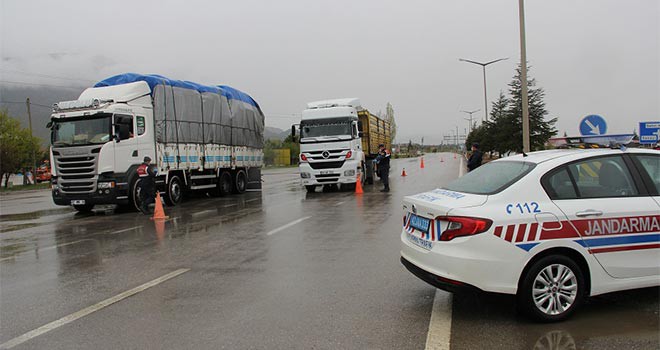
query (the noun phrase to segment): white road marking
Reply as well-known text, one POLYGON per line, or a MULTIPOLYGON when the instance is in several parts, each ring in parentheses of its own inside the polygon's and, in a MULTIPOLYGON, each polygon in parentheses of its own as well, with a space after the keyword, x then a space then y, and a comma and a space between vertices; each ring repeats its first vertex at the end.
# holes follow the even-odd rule
POLYGON ((252 198, 254 199, 250 199, 245 201, 246 203, 258 200, 262 199, 260 198, 252 198))
POLYGON ((94 241, 91 239, 80 239, 82 240, 78 240, 70 242, 52 246, 47 247, 37 250, 44 251, 51 250, 60 247, 71 245, 82 242, 87 241, 94 241))
POLYGON ((223 208, 227 208, 230 207, 238 205, 236 204, 227 204, 229 205, 224 205, 223 208))
POLYGON ((279 227, 273 230, 269 231, 266 235, 268 235, 269 236, 286 229, 293 226, 310 218, 311 218, 311 216, 307 216, 293 221, 285 225, 279 227))
POLYGON ((436 289, 429 326, 425 349, 430 350, 450 350, 452 315, 452 295, 439 289, 436 289))
POLYGON ((213 212, 213 213, 217 213, 217 209, 208 209, 210 210, 205 210, 198 212, 192 213, 191 216, 196 216, 206 214, 213 212))
POLYGON ((88 315, 136 294, 182 274, 191 269, 179 269, 155 279, 139 286, 124 292, 81 310, 63 317, 8 341, 0 345, 0 349, 9 349, 62 326, 77 320, 88 315))
POLYGON ((136 227, 132 227, 115 231, 108 233, 111 234, 116 234, 130 231, 135 230, 142 227, 143 226, 134 226, 136 227))
POLYGON ((466 168, 467 167, 463 165, 464 161, 464 158, 461 154, 460 158, 459 167, 459 172, 458 176, 461 177, 465 174, 466 168))
POLYGON ((341 201, 337 203, 332 206, 339 206, 345 203, 347 201, 341 201))

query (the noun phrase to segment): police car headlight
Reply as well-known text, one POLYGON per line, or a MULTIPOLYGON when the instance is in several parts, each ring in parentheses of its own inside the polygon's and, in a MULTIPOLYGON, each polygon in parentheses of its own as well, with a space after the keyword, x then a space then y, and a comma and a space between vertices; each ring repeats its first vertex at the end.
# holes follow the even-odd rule
POLYGON ((354 170, 347 170, 344 172, 344 176, 355 176, 356 171, 354 170))
POLYGON ((97 186, 99 190, 100 189, 107 189, 114 188, 115 186, 115 182, 113 181, 111 182, 99 182, 97 186))
POLYGON ((311 174, 306 172, 301 172, 301 175, 300 173, 301 178, 311 178, 311 174))

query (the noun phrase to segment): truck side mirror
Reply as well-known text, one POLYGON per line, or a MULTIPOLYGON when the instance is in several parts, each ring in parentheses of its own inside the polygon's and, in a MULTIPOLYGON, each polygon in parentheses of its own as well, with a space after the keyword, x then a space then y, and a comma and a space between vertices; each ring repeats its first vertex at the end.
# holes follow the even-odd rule
POLYGON ((116 133, 113 135, 113 139, 118 143, 120 142, 121 138, 120 139, 120 135, 119 133, 116 133))
POLYGON ((53 121, 52 120, 48 122, 46 126, 46 128, 50 128, 48 129, 52 128, 53 124, 53 121))
POLYGON ((362 138, 363 136, 364 138, 364 133, 361 131, 358 132, 358 137, 362 138))
POLYGON ((296 130, 296 126, 294 125, 292 125, 291 130, 291 136, 293 140, 295 138, 296 130))
POLYGON ((358 121, 358 130, 361 132, 363 129, 362 121, 358 121))

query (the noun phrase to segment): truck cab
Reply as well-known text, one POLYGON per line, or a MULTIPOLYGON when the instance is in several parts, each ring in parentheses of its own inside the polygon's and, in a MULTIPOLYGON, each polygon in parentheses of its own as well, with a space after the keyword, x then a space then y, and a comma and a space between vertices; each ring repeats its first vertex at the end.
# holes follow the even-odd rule
POLYGON ((302 183, 309 192, 314 192, 317 186, 321 185, 328 188, 340 185, 344 187, 354 187, 358 179, 365 181, 365 155, 363 150, 358 113, 362 110, 359 99, 355 98, 328 100, 307 103, 307 109, 303 110, 300 126, 300 156, 299 169, 302 183))
POLYGON ((55 104, 49 125, 51 129, 51 153, 53 196, 54 202, 59 205, 73 205, 78 211, 89 211, 96 204, 112 204, 125 205, 130 203, 130 176, 145 156, 154 157, 155 153, 153 130, 153 117, 149 87, 144 83, 134 83, 116 87, 88 88, 76 101, 66 101, 55 104))

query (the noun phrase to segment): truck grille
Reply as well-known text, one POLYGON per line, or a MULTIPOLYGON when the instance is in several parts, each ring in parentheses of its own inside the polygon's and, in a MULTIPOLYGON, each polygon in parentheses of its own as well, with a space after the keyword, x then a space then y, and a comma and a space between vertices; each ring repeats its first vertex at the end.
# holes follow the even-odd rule
POLYGON ((61 150, 56 153, 54 151, 54 156, 56 164, 56 169, 60 191, 64 193, 88 193, 94 191, 97 177, 96 172, 98 157, 98 153, 92 153, 91 149, 89 155, 83 155, 67 156, 65 150, 61 150))
POLYGON ((344 161, 327 161, 325 162, 309 162, 310 167, 315 170, 320 169, 331 169, 340 168, 344 165, 344 161))

